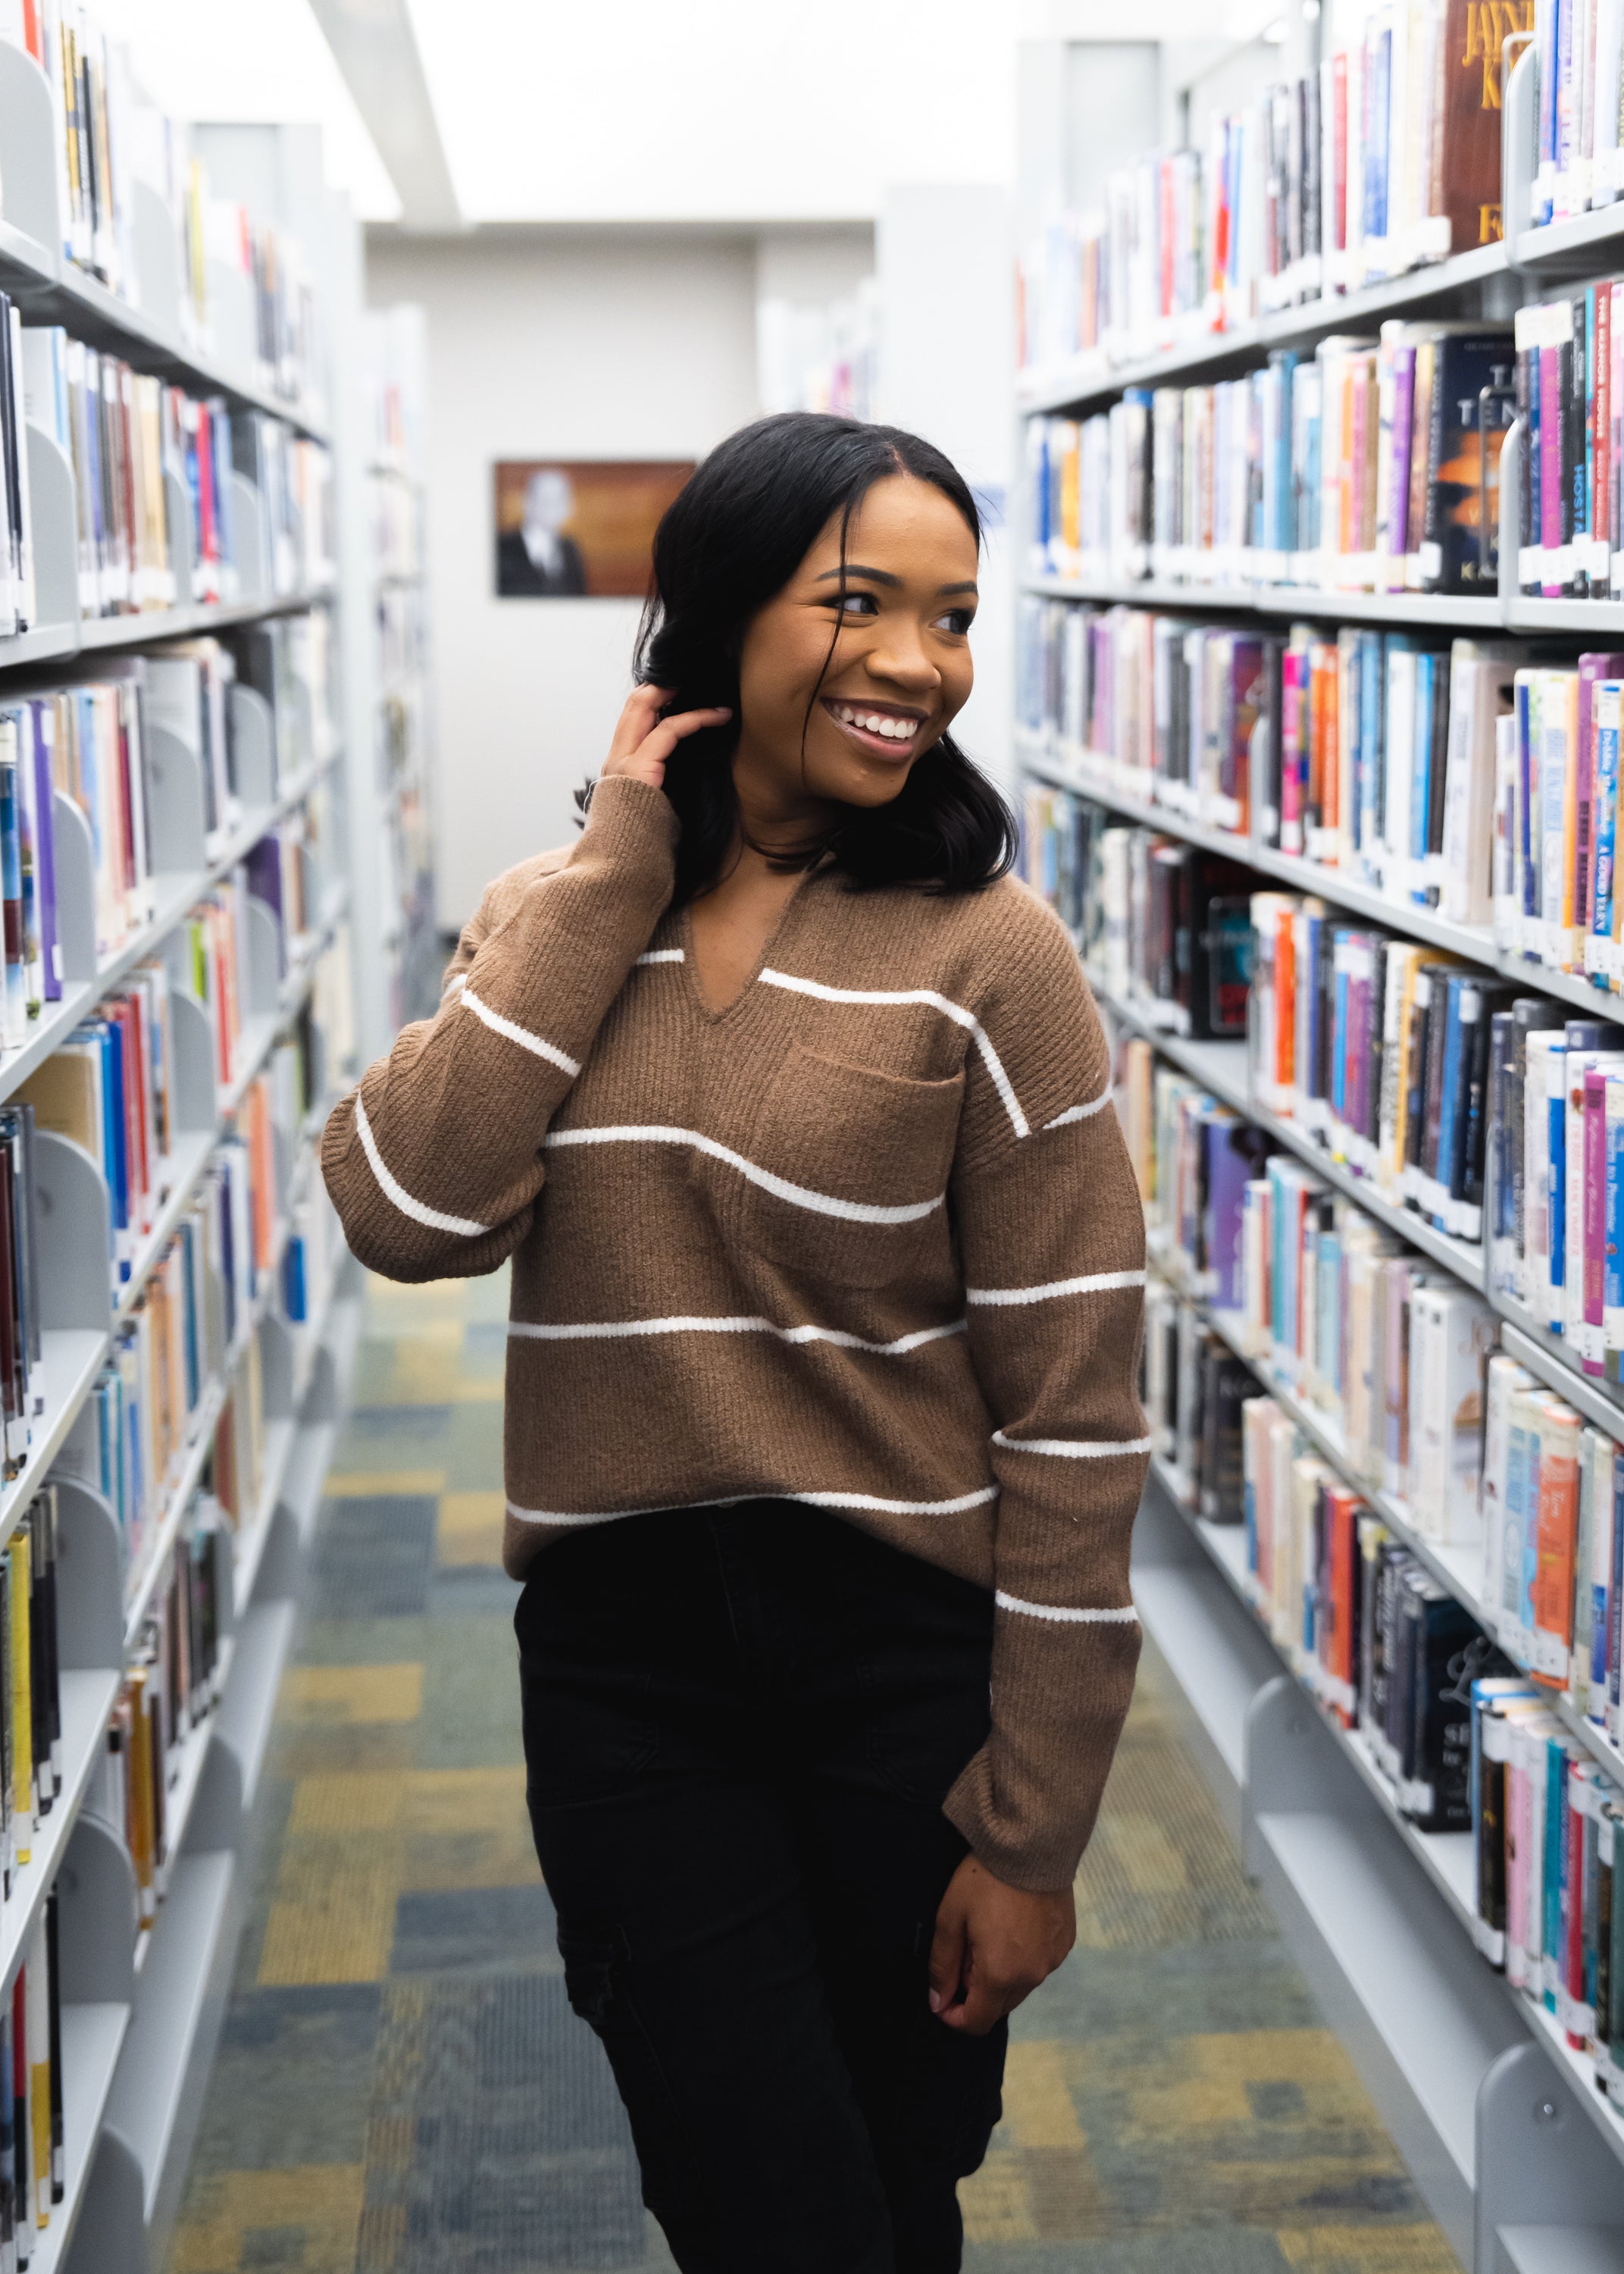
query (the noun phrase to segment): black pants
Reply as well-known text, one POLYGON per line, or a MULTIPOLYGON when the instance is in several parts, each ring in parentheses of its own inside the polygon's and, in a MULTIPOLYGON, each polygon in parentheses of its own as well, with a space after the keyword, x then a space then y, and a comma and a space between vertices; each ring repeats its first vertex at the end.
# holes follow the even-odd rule
POLYGON ((606 2046, 632 2123, 646 2198, 685 2274, 955 2274, 963 2240, 954 2183, 978 2167, 999 2112, 1005 2029, 977 2041, 951 2031, 929 2012, 927 1962, 938 1902, 966 1848, 940 1810, 947 1788, 987 1735, 992 1605, 986 1593, 861 1535, 840 1519, 790 1502, 761 1502, 617 1520, 548 1547, 518 1605, 529 1803, 539 1860, 557 1910, 568 1996, 606 2046))

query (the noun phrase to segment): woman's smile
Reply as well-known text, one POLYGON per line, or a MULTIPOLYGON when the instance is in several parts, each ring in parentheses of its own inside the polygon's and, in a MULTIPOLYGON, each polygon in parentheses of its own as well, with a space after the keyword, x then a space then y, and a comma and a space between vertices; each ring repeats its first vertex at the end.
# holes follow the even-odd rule
POLYGON ((868 755, 893 759, 910 758, 917 755, 916 744, 926 720, 923 712, 898 705, 825 695, 820 698, 823 708, 843 732, 868 755))

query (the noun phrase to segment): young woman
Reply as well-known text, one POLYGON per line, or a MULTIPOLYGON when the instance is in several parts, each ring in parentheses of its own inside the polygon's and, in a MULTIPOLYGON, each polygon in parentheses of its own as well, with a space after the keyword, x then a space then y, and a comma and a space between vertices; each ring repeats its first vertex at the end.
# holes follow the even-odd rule
POLYGON ((500 877, 461 939, 435 1018, 407 1028, 328 1122, 323 1166, 352 1249, 372 1269, 402 1280, 513 1268, 506 1408, 507 1567, 515 1576, 529 1802, 572 2000, 605 2044, 631 2119, 648 2202, 688 2274, 942 2274, 961 2263, 955 2181, 978 2166, 998 2113, 1006 2014, 1063 1960, 1075 1935, 1071 1886, 1127 1706, 1139 1645, 1126 1566, 1148 1442, 1134 1390, 1144 1283, 1141 1208, 1109 1094, 1108 1049, 1070 939, 1008 870, 1011 820, 948 732, 969 692, 980 527, 967 486, 936 449, 898 430, 793 413, 741 432, 707 459, 661 523, 638 674, 576 842, 500 877))

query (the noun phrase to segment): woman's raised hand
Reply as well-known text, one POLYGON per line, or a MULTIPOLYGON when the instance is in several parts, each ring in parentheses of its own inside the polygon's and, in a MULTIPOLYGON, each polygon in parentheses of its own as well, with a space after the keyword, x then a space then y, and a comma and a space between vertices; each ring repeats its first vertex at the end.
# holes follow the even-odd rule
POLYGON ((659 714, 672 690, 646 684, 635 690, 623 709, 602 776, 625 775, 658 789, 663 787, 665 764, 680 742, 697 731, 724 724, 732 714, 727 707, 697 709, 662 719, 659 714))

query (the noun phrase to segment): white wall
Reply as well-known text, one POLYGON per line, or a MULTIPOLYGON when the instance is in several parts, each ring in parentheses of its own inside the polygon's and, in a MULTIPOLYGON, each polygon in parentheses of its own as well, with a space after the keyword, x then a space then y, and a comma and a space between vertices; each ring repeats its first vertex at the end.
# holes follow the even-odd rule
POLYGON ((955 731, 965 749, 1008 790, 1013 787, 1013 591, 1006 517, 1015 425, 1013 394, 1013 264, 1010 200, 999 187, 960 184, 894 188, 887 192, 876 233, 882 324, 876 411, 878 418, 920 433, 946 452, 981 498, 987 527, 977 620, 972 636, 976 687, 955 731))
POLYGON ((436 878, 439 922, 448 930, 466 921, 487 881, 521 858, 572 839, 572 791, 600 764, 627 690, 638 603, 607 599, 496 600, 493 584, 492 462, 509 457, 695 459, 756 413, 756 254, 752 242, 581 233, 562 238, 373 244, 368 254, 369 301, 417 300, 427 309, 430 590, 437 700, 436 878))

